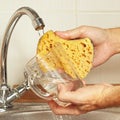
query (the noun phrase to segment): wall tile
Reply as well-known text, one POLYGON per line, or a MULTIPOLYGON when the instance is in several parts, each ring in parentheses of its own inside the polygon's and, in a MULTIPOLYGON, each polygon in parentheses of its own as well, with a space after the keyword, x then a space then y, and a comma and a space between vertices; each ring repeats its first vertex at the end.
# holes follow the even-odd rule
POLYGON ((111 13, 113 12, 109 13, 98 13, 100 12, 96 13, 85 12, 81 13, 79 10, 78 12, 78 16, 77 19, 78 17, 77 22, 77 26, 82 25, 89 25, 94 26, 105 27, 103 28, 108 27, 120 27, 120 21, 119 23, 120 19, 120 13, 111 13))
MULTIPOLYGON (((12 37, 11 40, 9 48, 8 61, 8 79, 13 81, 9 81, 10 85, 16 84, 22 81, 23 79, 23 73, 25 65, 35 54, 36 52, 37 43, 39 39, 37 32, 35 32, 31 24, 31 22, 28 17, 25 17, 21 18, 17 25, 15 29, 12 37), (14 74, 14 70, 17 71, 16 75, 14 74), (13 62, 14 60, 14 64, 13 62), (17 78, 17 82, 16 80, 17 78)), ((43 14, 42 17, 45 23, 46 27, 45 26, 45 31, 52 29, 53 30, 64 30, 69 29, 75 27, 75 22, 74 13, 70 14, 72 13, 67 12, 56 14, 56 12, 48 12, 51 13, 45 16, 43 14)))
MULTIPOLYGON (((46 31, 50 29, 57 30, 65 30, 73 28, 82 25, 88 25, 101 27, 105 28, 112 27, 119 27, 120 25, 120 6, 119 8, 120 1, 118 0, 58 0, 33 0, 35 1, 29 0, 12 0, 12 2, 8 0, 1 0, 0 9, 0 40, 1 40, 5 29, 11 16, 15 11, 16 10, 21 7, 26 6, 33 8, 40 16, 43 20, 45 24, 46 25, 45 30, 46 31)), ((21 82, 22 79, 23 81, 23 75, 24 67, 28 60, 35 55, 36 46, 39 39, 38 33, 35 32, 28 17, 24 17, 22 18, 21 18, 16 27, 11 39, 9 48, 8 61, 8 77, 10 85, 16 84, 21 82)), ((119 83, 119 76, 120 56, 115 56, 106 63, 103 65, 95 69, 94 68, 85 80, 89 83, 96 83, 107 82, 111 83, 116 82, 114 83, 119 83)))
POLYGON ((86 83, 94 83, 92 84, 99 83, 106 83, 115 84, 119 84, 120 82, 120 64, 119 59, 120 61, 120 55, 116 55, 114 56, 105 63, 102 65, 98 67, 92 69, 85 80, 86 80, 86 83))
POLYGON ((85 11, 120 11, 120 1, 118 0, 77 0, 77 6, 78 10, 85 11))
POLYGON ((59 30, 64 30, 69 29, 75 27, 76 23, 75 15, 74 12, 58 12, 60 13, 52 12, 47 12, 51 14, 43 15, 43 16, 46 26, 45 28, 48 30, 48 29, 59 30))
POLYGON ((30 0, 23 0, 25 1, 21 0, 19 0, 15 1, 17 0, 12 0, 12 2, 7 0, 0 0, 3 1, 1 5, 0 4, 1 8, 0 9, 3 10, 8 10, 6 9, 10 10, 14 10, 22 6, 28 6, 38 9, 49 11, 57 11, 55 10, 59 11, 63 10, 62 11, 74 10, 75 8, 75 1, 73 0, 69 1, 71 0, 58 0, 60 1, 56 0, 34 0, 34 2, 30 0))

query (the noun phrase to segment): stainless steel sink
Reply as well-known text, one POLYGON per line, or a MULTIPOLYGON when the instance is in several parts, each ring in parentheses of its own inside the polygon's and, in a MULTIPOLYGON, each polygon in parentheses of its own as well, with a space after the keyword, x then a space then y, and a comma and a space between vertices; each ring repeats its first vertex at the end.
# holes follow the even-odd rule
POLYGON ((35 103, 31 104, 27 103, 19 103, 18 105, 18 103, 14 105, 14 107, 6 111, 1 111, 0 114, 0 120, 120 120, 120 112, 115 112, 103 110, 105 111, 100 110, 102 111, 97 111, 89 112, 89 113, 77 116, 63 115, 56 115, 50 110, 49 106, 45 103, 35 103))

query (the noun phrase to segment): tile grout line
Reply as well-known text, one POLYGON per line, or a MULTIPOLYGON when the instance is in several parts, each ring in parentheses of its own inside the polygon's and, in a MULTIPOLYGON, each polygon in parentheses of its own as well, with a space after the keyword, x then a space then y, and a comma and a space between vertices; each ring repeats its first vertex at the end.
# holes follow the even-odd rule
POLYGON ((93 14, 93 13, 106 14, 118 14, 119 13, 120 15, 120 11, 92 11, 82 10, 78 10, 80 14, 81 13, 89 13, 93 14))

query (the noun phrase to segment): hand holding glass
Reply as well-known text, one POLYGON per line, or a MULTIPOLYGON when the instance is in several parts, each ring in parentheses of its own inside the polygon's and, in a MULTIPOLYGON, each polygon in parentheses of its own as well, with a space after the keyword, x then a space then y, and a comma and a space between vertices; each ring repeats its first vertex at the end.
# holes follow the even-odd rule
POLYGON ((44 99, 49 100, 53 100, 58 104, 62 106, 66 106, 70 104, 71 103, 65 103, 61 101, 57 98, 58 91, 57 86, 62 83, 64 84, 68 84, 72 83, 73 84, 78 84, 73 86, 78 86, 74 89, 76 89, 83 86, 83 82, 78 78, 77 74, 74 69, 74 65, 73 67, 72 64, 70 60, 68 60, 68 58, 65 52, 59 45, 53 49, 48 53, 45 55, 37 56, 31 59, 27 64, 25 70, 26 73, 27 71, 29 83, 31 88, 35 94, 44 99), (72 76, 68 73, 67 72, 65 69, 70 69, 71 72, 72 70, 72 76))

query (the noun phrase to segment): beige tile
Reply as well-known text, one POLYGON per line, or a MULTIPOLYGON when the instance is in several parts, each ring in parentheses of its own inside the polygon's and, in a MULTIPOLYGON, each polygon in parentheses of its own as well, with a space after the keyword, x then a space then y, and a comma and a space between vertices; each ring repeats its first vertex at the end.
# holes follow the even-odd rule
POLYGON ((108 28, 106 27, 120 27, 120 21, 119 23, 120 19, 120 13, 111 13, 113 12, 109 13, 98 13, 100 12, 96 13, 87 12, 83 13, 85 12, 81 13, 79 10, 78 13, 77 19, 78 17, 77 22, 77 26, 84 25, 97 26, 106 28, 104 27, 108 28))
POLYGON ((101 84, 102 83, 119 84, 120 84, 120 64, 119 59, 120 61, 120 55, 116 55, 111 58, 105 63, 100 66, 97 67, 92 69, 86 78, 86 82, 89 83, 93 83, 93 84, 97 83, 101 84))
POLYGON ((0 4, 0 9, 3 10, 8 10, 6 9, 10 10, 14 10, 20 8, 18 7, 26 6, 42 10, 50 11, 54 11, 59 10, 59 11, 64 10, 74 10, 75 8, 75 0, 35 0, 33 1, 29 0, 25 0, 23 1, 19 0, 15 1, 17 0, 12 0, 12 2, 7 0, 1 0, 3 1, 1 5, 0 4))
POLYGON ((77 0, 77 6, 78 10, 85 11, 120 11, 120 0, 77 0))
MULTIPOLYGON (((28 6, 32 8, 39 14, 41 18, 43 18, 45 25, 46 25, 45 30, 46 31, 50 29, 57 30, 64 30, 73 28, 82 25, 89 25, 103 27, 119 27, 120 25, 120 9, 119 5, 120 1, 118 0, 64 0, 33 0, 35 1, 27 0, 22 1, 20 0, 12 0, 12 2, 7 0, 2 0, 0 6, 0 31, 1 31, 0 35, 1 37, 7 25, 10 17, 18 8, 24 6, 28 6)), ((37 42, 39 38, 38 33, 35 32, 28 17, 23 17, 19 22, 16 27, 11 39, 10 44, 8 58, 8 76, 10 85, 16 84, 23 80, 23 73, 25 64, 30 58, 34 56, 37 42)), ((88 83, 101 83, 105 82, 114 83, 119 83, 119 71, 120 61, 119 63, 120 57, 118 56, 111 58, 110 61, 103 65, 91 71, 87 78, 86 78, 88 83)))
POLYGON ((44 15, 43 16, 46 26, 45 28, 46 30, 50 29, 57 30, 65 30, 75 27, 76 24, 76 20, 74 12, 68 12, 64 11, 66 12, 58 12, 60 13, 52 12, 48 12, 48 14, 44 15))

